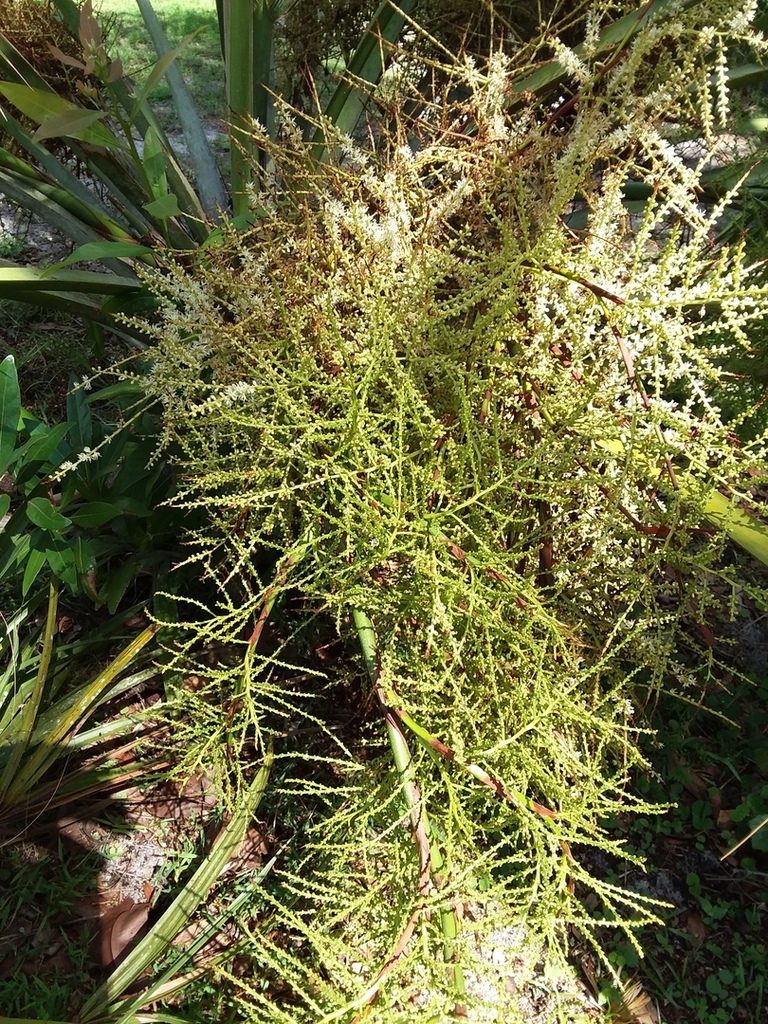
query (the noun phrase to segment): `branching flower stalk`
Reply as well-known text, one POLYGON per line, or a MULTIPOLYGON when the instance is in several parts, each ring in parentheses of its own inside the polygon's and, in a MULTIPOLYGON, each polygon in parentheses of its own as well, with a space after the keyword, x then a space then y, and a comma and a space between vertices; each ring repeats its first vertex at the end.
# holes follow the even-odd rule
MULTIPOLYGON (((434 881, 439 884, 439 872, 443 865, 443 859, 436 841, 431 841, 429 821, 422 800, 411 756, 401 723, 404 715, 393 708, 383 685, 376 647, 373 624, 363 612, 353 609, 352 616, 368 673, 384 715, 389 742, 409 813, 413 835, 419 854, 419 894, 423 897, 429 896, 434 881)), ((417 923, 420 912, 418 906, 411 916, 392 954, 380 971, 369 991, 368 999, 373 1000, 387 975, 405 950, 417 923)), ((452 944, 458 933, 456 911, 444 908, 441 912, 441 925, 445 941, 445 957, 450 961, 453 955, 452 944)), ((464 992, 464 982, 460 966, 451 971, 457 991, 464 992)), ((404 722, 424 743, 424 733, 411 719, 404 722)), ((431 745, 434 750, 434 738, 430 737, 431 745)))
POLYGON ((721 559, 728 530, 749 533, 749 471, 764 467, 765 437, 736 445, 719 408, 721 367, 768 312, 768 292, 753 280, 739 243, 718 250, 711 243, 727 205, 704 208, 697 191, 702 171, 719 146, 715 128, 704 130, 705 153, 688 167, 665 137, 671 125, 715 124, 723 116, 719 48, 735 24, 733 4, 711 0, 654 20, 602 64, 583 48, 562 97, 549 103, 509 92, 516 59, 498 47, 484 64, 464 56, 398 84, 405 94, 367 147, 319 123, 329 159, 319 163, 284 109, 280 146, 255 128, 254 147, 268 152, 273 170, 257 170, 252 231, 229 230, 191 262, 142 272, 161 304, 159 318, 142 326, 155 344, 145 391, 164 406, 165 440, 182 476, 174 503, 207 512, 206 528, 189 534, 190 556, 219 587, 218 606, 206 609, 181 596, 172 668, 197 681, 176 694, 176 729, 189 751, 180 771, 214 764, 226 789, 273 736, 286 771, 280 794, 323 808, 306 826, 292 862, 275 867, 269 901, 280 930, 254 944, 256 984, 238 980, 249 1022, 344 1020, 363 1010, 369 1021, 447 1020, 458 998, 444 960, 464 971, 467 1012, 514 1019, 501 976, 495 1009, 472 981, 490 974, 481 952, 506 928, 546 941, 549 957, 563 957, 570 927, 596 942, 608 918, 633 938, 657 913, 655 902, 595 877, 592 850, 627 857, 602 824, 610 814, 649 808, 631 789, 632 771, 645 766, 643 704, 661 686, 696 701, 720 657, 707 641, 747 583, 721 559), (641 211, 628 212, 623 199, 630 179, 650 197, 641 211), (343 644, 365 651, 375 698, 343 644), (451 907, 469 910, 448 942, 451 907), (590 888, 599 910, 592 916, 578 898, 590 888), (337 658, 321 661, 335 630, 337 658))

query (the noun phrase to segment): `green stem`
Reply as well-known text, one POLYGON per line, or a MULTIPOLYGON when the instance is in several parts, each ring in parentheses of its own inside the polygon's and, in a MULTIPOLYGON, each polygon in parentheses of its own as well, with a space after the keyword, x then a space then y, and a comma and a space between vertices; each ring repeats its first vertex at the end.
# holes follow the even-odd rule
MULTIPOLYGON (((420 851, 421 869, 420 891, 426 896, 427 886, 433 877, 437 881, 445 863, 438 844, 430 838, 432 832, 421 796, 411 755, 398 718, 385 702, 373 623, 365 613, 358 609, 353 609, 352 616, 370 680, 385 711, 386 726, 393 757, 410 815, 414 836, 420 851)), ((464 995, 465 985, 462 969, 455 961, 456 957, 454 944, 458 935, 459 927, 456 912, 450 908, 442 908, 440 912, 441 930, 444 942, 444 954, 446 961, 452 964, 450 971, 456 993, 464 995)))
POLYGON ((170 906, 98 990, 87 1001, 80 1012, 79 1021, 95 1023, 104 1019, 117 1020, 122 1024, 137 1019, 130 1013, 126 1013, 118 1001, 144 973, 151 964, 158 962, 170 947, 181 930, 188 926, 199 906, 206 901, 209 893, 232 856, 240 845, 248 827, 265 793, 274 760, 271 742, 264 753, 263 764, 247 791, 243 795, 229 823, 222 828, 206 858, 170 906))
MULTIPOLYGON (((280 7, 265 0, 257 0, 253 6, 251 67, 252 79, 252 114, 264 127, 272 138, 273 120, 273 100, 271 91, 273 86, 273 59, 275 28, 275 19, 280 7)), ((266 166, 267 154, 263 151, 258 151, 258 158, 261 165, 266 166)))
MULTIPOLYGON (((386 724, 387 732, 395 763, 412 820, 419 820, 425 829, 430 830, 425 809, 422 807, 413 763, 407 743, 394 716, 388 714, 386 724)), ((380 673, 377 656, 375 636, 371 620, 360 610, 355 609, 352 614, 369 677, 375 687, 380 688, 379 677, 380 673)))
POLYGON ((249 118, 253 116, 253 32, 256 15, 253 0, 225 0, 225 22, 227 34, 226 49, 226 74, 228 103, 232 120, 231 150, 232 207, 235 217, 244 214, 248 209, 247 185, 250 180, 250 158, 252 151, 251 141, 245 126, 249 118))

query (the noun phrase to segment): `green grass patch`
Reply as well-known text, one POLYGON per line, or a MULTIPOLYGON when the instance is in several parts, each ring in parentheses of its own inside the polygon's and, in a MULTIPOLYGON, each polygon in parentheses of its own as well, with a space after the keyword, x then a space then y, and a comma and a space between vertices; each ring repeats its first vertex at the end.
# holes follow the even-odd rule
MULTIPOLYGON (((172 47, 192 33, 197 33, 178 59, 178 67, 187 82, 201 114, 208 117, 222 117, 226 115, 226 90, 215 3, 211 0, 197 0, 181 3, 176 0, 155 0, 153 6, 172 47)), ((109 52, 120 57, 127 74, 140 84, 145 80, 157 56, 137 5, 131 0, 101 0, 100 9, 105 25, 109 52)), ((179 131, 169 89, 164 79, 149 93, 149 101, 168 131, 179 131)))
POLYGON ((49 848, 26 842, 0 849, 0 891, 3 895, 0 913, 0 988, 3 1012, 12 1015, 25 1015, 41 1020, 53 1018, 63 1019, 78 1010, 81 1000, 77 992, 90 988, 94 964, 91 947, 94 933, 77 905, 94 885, 103 858, 93 853, 72 853, 64 851, 61 846, 49 848))

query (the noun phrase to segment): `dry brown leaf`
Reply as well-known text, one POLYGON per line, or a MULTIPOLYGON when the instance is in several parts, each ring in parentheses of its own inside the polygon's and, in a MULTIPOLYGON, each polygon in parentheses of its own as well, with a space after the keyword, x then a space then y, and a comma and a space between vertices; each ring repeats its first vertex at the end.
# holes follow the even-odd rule
POLYGON ((705 924, 700 914, 696 910, 692 910, 686 915, 685 922, 685 929, 691 936, 699 941, 703 941, 707 936, 708 932, 705 924))
POLYGON ((148 903, 137 903, 128 897, 118 905, 109 909, 100 920, 100 950, 102 966, 117 964, 131 943, 140 935, 147 923, 150 907, 148 903))
POLYGON ((686 790, 697 799, 707 800, 709 797, 709 791, 710 783, 683 761, 672 753, 670 757, 670 762, 673 768, 682 769, 685 773, 683 784, 686 790))
POLYGON ((639 982, 631 982, 624 985, 622 994, 622 998, 627 1017, 627 1024, 658 1024, 658 1016, 655 1005, 650 997, 639 982))
POLYGON ((731 820, 731 811, 723 809, 718 812, 716 823, 718 830, 726 830, 730 828, 732 823, 731 820))

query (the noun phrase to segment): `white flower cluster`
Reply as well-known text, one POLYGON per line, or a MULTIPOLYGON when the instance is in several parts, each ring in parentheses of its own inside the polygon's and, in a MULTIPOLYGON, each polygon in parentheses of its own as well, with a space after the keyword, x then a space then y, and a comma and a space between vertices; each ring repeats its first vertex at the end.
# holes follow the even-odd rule
POLYGON ((592 74, 588 66, 574 50, 564 44, 556 35, 551 41, 556 60, 561 64, 568 74, 580 84, 585 85, 590 81, 592 74))
POLYGON ((388 185, 394 186, 387 193, 384 211, 374 216, 361 202, 353 200, 347 203, 335 198, 326 201, 324 208, 328 230, 337 244, 342 245, 346 234, 350 236, 385 259, 395 268, 408 259, 410 252, 410 215, 407 204, 395 186, 394 176, 390 173, 388 185))
POLYGON ((51 481, 59 481, 67 474, 76 469, 83 464, 95 461, 101 457, 101 452, 88 446, 84 446, 74 459, 68 459, 61 462, 58 466, 56 470, 51 476, 51 481))
POLYGON ((758 10, 758 0, 747 0, 733 14, 728 27, 729 31, 735 35, 741 35, 749 32, 756 18, 758 10))

